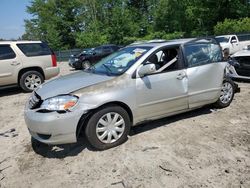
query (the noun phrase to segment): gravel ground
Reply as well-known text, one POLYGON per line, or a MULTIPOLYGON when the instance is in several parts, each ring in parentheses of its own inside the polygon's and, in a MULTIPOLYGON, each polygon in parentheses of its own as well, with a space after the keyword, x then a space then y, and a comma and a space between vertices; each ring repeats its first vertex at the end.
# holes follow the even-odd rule
MULTIPOLYGON (((214 187, 222 188, 235 187, 247 188, 250 186, 250 83, 239 83, 242 92, 237 94, 230 107, 218 110, 206 107, 190 112, 140 125, 132 129, 128 141, 121 146, 100 152, 93 151, 83 139, 79 143, 57 146, 32 146, 29 134, 24 121, 23 114, 24 105, 30 95, 16 88, 0 89, 0 187, 100 187, 109 187, 113 188, 134 187, 214 187)), ((72 72, 66 63, 60 63, 61 75, 72 72)))

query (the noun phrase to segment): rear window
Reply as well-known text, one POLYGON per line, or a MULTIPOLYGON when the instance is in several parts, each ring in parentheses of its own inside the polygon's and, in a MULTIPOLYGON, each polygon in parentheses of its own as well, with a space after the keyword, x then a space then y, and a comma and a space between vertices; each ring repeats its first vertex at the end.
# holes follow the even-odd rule
POLYGON ((44 43, 25 43, 21 44, 17 44, 18 47, 26 56, 31 57, 36 56, 51 55, 52 53, 49 47, 44 43))
POLYGON ((11 59, 12 59, 16 57, 16 55, 10 46, 11 45, 0 45, 0 60, 11 59))

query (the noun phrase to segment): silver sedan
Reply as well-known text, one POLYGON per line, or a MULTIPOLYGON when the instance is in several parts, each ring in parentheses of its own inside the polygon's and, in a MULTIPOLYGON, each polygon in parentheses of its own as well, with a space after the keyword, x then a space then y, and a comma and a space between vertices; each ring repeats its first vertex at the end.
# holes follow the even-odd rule
POLYGON ((126 141, 128 135, 131 127, 145 121, 152 120, 192 110, 208 104, 215 104, 218 108, 226 107, 230 104, 234 96, 234 83, 224 75, 226 63, 222 61, 222 53, 218 44, 212 40, 202 39, 183 39, 166 42, 160 41, 153 41, 142 43, 136 43, 126 47, 103 59, 93 66, 88 69, 80 71, 55 79, 44 84, 33 93, 26 105, 25 110, 25 120, 32 137, 41 142, 49 144, 60 144, 76 142, 80 133, 84 133, 87 139, 92 146, 100 150, 107 149, 118 145, 126 141))

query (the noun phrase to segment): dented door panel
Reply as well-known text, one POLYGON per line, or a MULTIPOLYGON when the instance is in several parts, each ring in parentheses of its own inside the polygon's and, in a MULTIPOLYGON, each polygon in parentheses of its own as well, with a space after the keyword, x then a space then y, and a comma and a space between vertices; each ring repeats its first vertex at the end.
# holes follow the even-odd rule
POLYGON ((216 101, 220 95, 222 83, 224 75, 224 71, 226 66, 226 62, 223 62, 219 63, 212 63, 205 65, 193 67, 187 69, 188 84, 189 108, 192 108, 211 103, 216 101))

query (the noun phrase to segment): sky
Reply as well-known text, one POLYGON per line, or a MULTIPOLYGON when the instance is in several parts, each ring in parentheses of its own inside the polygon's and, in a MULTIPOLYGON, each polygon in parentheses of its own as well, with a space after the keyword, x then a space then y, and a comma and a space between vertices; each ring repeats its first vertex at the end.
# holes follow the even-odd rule
POLYGON ((24 19, 29 19, 32 17, 26 11, 26 6, 29 5, 31 0, 0 0, 0 38, 8 40, 12 39, 16 39, 24 34, 25 29, 24 24, 24 19))

